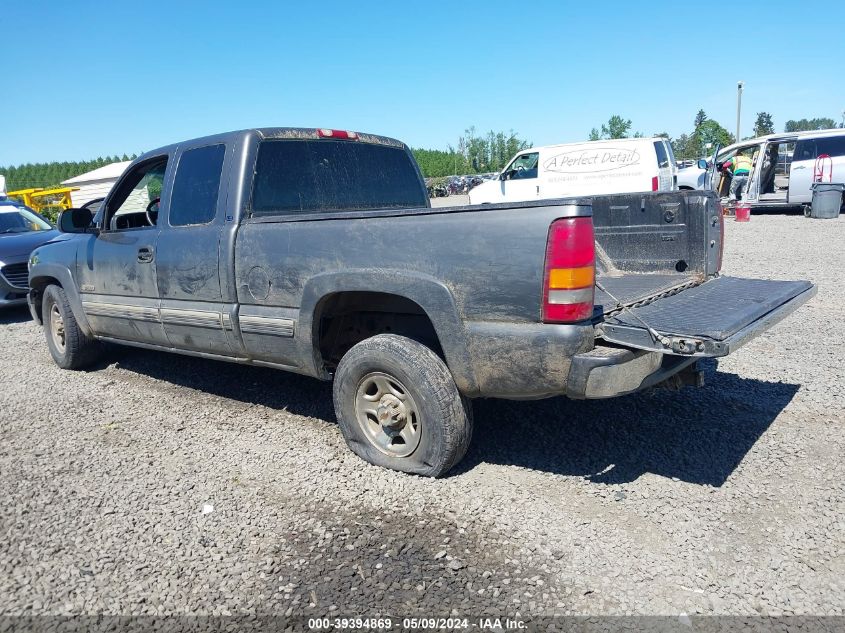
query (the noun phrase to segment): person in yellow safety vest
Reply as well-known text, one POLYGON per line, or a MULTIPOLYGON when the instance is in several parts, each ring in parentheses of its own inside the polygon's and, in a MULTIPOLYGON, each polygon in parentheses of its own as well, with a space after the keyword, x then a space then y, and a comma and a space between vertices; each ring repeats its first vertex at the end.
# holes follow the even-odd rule
POLYGON ((723 169, 732 175, 729 198, 730 202, 738 200, 738 192, 742 192, 747 184, 753 165, 752 159, 742 154, 737 154, 723 164, 723 169))

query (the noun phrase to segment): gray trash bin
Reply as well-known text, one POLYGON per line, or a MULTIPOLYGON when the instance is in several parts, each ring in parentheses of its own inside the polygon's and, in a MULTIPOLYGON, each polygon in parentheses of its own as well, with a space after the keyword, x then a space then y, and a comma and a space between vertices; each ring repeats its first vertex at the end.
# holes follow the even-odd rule
POLYGON ((812 202, 809 217, 825 219, 838 218, 845 190, 845 183, 812 183, 812 189, 813 193, 812 198, 812 202))

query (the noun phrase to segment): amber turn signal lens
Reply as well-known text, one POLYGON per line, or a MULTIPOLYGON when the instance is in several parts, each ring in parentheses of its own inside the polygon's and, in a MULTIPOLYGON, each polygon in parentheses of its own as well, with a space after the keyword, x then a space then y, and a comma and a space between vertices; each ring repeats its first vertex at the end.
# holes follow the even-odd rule
POLYGON ((586 266, 577 268, 557 268, 549 270, 549 289, 570 289, 591 287, 594 283, 594 266, 586 266))

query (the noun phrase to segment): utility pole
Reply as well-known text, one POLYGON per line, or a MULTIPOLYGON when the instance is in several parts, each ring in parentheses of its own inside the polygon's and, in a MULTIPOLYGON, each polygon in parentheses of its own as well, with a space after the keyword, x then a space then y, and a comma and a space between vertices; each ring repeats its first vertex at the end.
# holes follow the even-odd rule
POLYGON ((738 81, 737 86, 737 110, 736 133, 736 141, 738 142, 741 140, 740 133, 741 102, 741 99, 744 85, 744 81, 738 81))

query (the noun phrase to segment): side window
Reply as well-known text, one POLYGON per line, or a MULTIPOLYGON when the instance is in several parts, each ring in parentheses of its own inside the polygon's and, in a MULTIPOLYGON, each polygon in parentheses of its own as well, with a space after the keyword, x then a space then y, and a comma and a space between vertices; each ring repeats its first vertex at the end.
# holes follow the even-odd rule
POLYGON ((666 168, 670 166, 669 161, 669 157, 667 153, 663 141, 655 141, 654 146, 657 158, 658 166, 660 168, 666 168))
POLYGON ((788 175, 790 166, 792 161, 795 149, 795 142, 778 143, 777 156, 777 162, 775 174, 779 175, 788 175))
POLYGON ((816 158, 816 143, 815 139, 806 139, 797 141, 793 161, 813 160, 816 158))
POLYGON ((223 143, 185 151, 181 156, 176 171, 170 203, 169 217, 171 226, 180 226, 206 224, 215 218, 225 150, 223 143))
POLYGON ((671 143, 668 140, 661 142, 668 153, 669 162, 670 166, 676 166, 676 161, 675 157, 671 143))
POLYGON ((148 227, 155 224, 158 212, 158 204, 161 193, 167 166, 167 156, 153 159, 135 167, 119 184, 114 196, 110 198, 106 212, 107 227, 112 230, 117 230, 148 227))
POLYGON ((837 136, 823 137, 816 139, 816 144, 818 155, 826 154, 832 157, 838 157, 845 156, 845 135, 841 136, 837 136))
POLYGON ((537 178, 538 172, 538 167, 539 153, 533 152, 520 155, 515 158, 506 170, 507 179, 512 180, 537 178))

